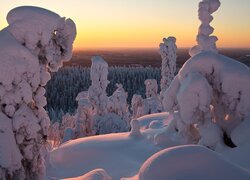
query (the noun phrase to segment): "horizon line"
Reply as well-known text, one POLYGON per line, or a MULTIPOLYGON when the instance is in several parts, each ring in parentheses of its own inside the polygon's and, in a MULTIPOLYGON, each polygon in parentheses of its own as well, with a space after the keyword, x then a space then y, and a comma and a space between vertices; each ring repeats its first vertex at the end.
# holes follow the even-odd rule
MULTIPOLYGON (((160 48, 156 47, 87 47, 85 48, 74 48, 73 50, 74 52, 78 51, 93 50, 140 50, 147 49, 156 50, 160 48)), ((221 47, 216 49, 220 50, 221 48, 221 50, 226 49, 233 49, 250 50, 250 47, 221 47)), ((189 49, 192 47, 178 47, 178 49, 189 49)))

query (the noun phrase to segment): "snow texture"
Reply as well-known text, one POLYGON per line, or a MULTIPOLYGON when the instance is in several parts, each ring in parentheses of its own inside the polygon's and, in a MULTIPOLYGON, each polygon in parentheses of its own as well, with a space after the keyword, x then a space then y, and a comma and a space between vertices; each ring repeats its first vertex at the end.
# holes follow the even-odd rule
POLYGON ((182 146, 170 148, 161 151, 155 154, 148 159, 142 166, 137 177, 131 178, 131 180, 163 180, 167 179, 176 180, 186 179, 189 180, 198 180, 225 179, 230 180, 239 179, 246 180, 250 178, 250 173, 247 171, 229 162, 222 157, 218 154, 204 147, 200 146, 194 146, 191 145, 187 146, 182 146))
POLYGON ((218 0, 202 0, 199 4, 199 11, 198 9, 199 18, 201 22, 196 40, 197 40, 198 45, 197 45, 192 48, 191 48, 189 52, 190 56, 193 56, 203 51, 209 51, 217 53, 216 52, 218 51, 216 47, 216 41, 219 39, 215 36, 209 36, 213 33, 214 29, 214 28, 210 26, 211 21, 213 20, 213 16, 210 14, 212 14, 216 11, 217 11, 220 6, 220 1, 218 0))
POLYGON ((172 136, 164 137, 170 140, 167 149, 160 148, 156 146, 154 139, 159 133, 164 132, 166 127, 162 127, 158 129, 142 129, 146 126, 147 128, 152 121, 164 121, 168 119, 169 126, 171 126, 173 116, 166 114, 160 113, 143 116, 138 120, 132 120, 132 130, 128 133, 113 134, 89 137, 82 138, 68 142, 55 149, 51 152, 47 161, 48 177, 52 177, 60 179, 80 176, 77 178, 87 177, 91 174, 98 172, 97 168, 102 168, 108 175, 114 179, 132 180, 143 179, 202 179, 249 179, 250 160, 249 156, 250 142, 236 148, 227 148, 221 153, 217 153, 202 146, 191 145, 172 147, 180 144, 179 142, 175 142, 172 136), (140 136, 130 136, 134 132, 138 132, 138 121, 144 125, 140 127, 140 136))
POLYGON ((6 132, 4 129, 4 134, 8 133, 10 142, 9 145, 9 150, 1 153, 1 156, 6 157, 5 162, 1 161, 0 166, 1 175, 0 179, 5 179, 6 177, 24 179, 43 179, 44 173, 44 162, 42 152, 46 139, 50 122, 47 114, 43 107, 46 105, 45 91, 44 87, 50 78, 49 71, 57 71, 62 64, 62 62, 70 59, 72 54, 72 44, 76 35, 76 30, 74 22, 69 19, 62 18, 58 15, 48 10, 36 7, 23 6, 25 7, 18 7, 10 11, 7 16, 8 26, 0 32, 0 94, 1 116, 6 116, 9 118, 4 118, 7 122, 1 121, 1 127, 6 127, 6 132))
POLYGON ((112 178, 108 175, 106 171, 102 169, 96 169, 94 170, 89 172, 82 176, 81 176, 74 178, 69 178, 63 180, 112 180, 112 178))
MULTIPOLYGON (((129 135, 131 133, 115 133, 111 134, 87 137, 69 141, 63 144, 57 148, 51 151, 47 160, 47 177, 54 177, 59 179, 82 176, 82 175, 99 168, 104 169, 107 173, 113 179, 119 179, 123 177, 133 176, 137 173, 144 161, 146 161, 150 156, 159 151, 159 148, 154 145, 153 141, 147 138, 146 139, 147 135, 142 136, 141 138, 137 138, 129 135)), ((149 135, 154 136, 154 134, 152 133, 149 135)))

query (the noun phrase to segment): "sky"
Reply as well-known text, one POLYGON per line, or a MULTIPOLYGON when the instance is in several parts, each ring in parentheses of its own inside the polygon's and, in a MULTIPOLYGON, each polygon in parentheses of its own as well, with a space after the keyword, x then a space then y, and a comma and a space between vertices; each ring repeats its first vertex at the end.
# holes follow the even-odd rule
MULTIPOLYGON (((157 48, 163 37, 174 36, 177 38, 177 47, 191 47, 196 44, 195 40, 200 22, 198 19, 198 4, 200 0, 0 0, 0 30, 7 26, 6 17, 7 13, 12 9, 18 6, 29 5, 42 7, 55 12, 64 17, 70 18, 76 23, 77 29, 77 36, 74 45, 74 50, 83 49, 94 49, 117 48, 157 48)), ((217 46, 221 48, 225 48, 229 47, 236 48, 250 48, 250 0, 221 0, 221 6, 219 10, 213 14, 214 20, 211 24, 215 29, 214 33, 219 39, 217 46)))

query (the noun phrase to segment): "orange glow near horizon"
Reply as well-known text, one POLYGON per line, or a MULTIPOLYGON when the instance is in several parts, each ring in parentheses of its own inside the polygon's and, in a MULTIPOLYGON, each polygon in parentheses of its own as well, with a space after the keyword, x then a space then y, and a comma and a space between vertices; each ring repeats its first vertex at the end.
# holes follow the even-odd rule
MULTIPOLYGON (((77 27, 77 36, 74 45, 74 50, 87 49, 124 48, 157 48, 162 41, 163 37, 174 36, 177 38, 177 47, 193 47, 196 43, 196 36, 200 22, 199 22, 197 13, 199 0, 156 0, 111 0, 107 1, 99 0, 74 0, 74 3, 66 0, 55 0, 51 1, 47 0, 20 0, 2 0, 0 10, 1 14, 0 19, 0 30, 7 26, 5 18, 9 10, 15 7, 25 5, 39 6, 48 9, 68 18, 73 19, 77 27)), ((214 18, 212 25, 215 29, 214 35, 218 37, 217 47, 221 48, 250 48, 250 20, 249 22, 250 13, 249 9, 250 5, 250 0, 221 0, 222 5, 218 11, 213 14, 214 18)))

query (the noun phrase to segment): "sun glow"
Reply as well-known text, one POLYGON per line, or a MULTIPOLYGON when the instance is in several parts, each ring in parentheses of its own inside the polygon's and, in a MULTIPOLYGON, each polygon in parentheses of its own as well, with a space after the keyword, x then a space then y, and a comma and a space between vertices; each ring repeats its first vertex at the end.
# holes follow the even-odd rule
MULTIPOLYGON (((124 1, 112 0, 107 1, 99 0, 75 0, 74 3, 64 0, 55 0, 51 1, 47 0, 26 0, 20 1, 16 0, 10 1, 6 0, 2 0, 0 10, 1 14, 0 19, 0 27, 1 29, 7 26, 5 18, 9 10, 17 6, 30 5, 46 8, 66 17, 73 19, 77 26, 77 37, 74 45, 74 49, 99 48, 126 47, 135 48, 152 47, 157 48, 163 37, 172 36, 176 36, 178 47, 190 47, 196 44, 195 39, 200 23, 197 19, 198 14, 197 12, 198 8, 196 0, 185 1, 183 0, 159 0, 155 1, 151 0, 128 0, 124 1)), ((250 0, 244 0, 234 1, 232 0, 221 0, 223 5, 218 12, 213 14, 214 17, 213 26, 215 30, 214 34, 219 38, 218 47, 227 47, 250 48, 250 24, 249 20, 250 14, 248 7, 250 7, 250 0)))

